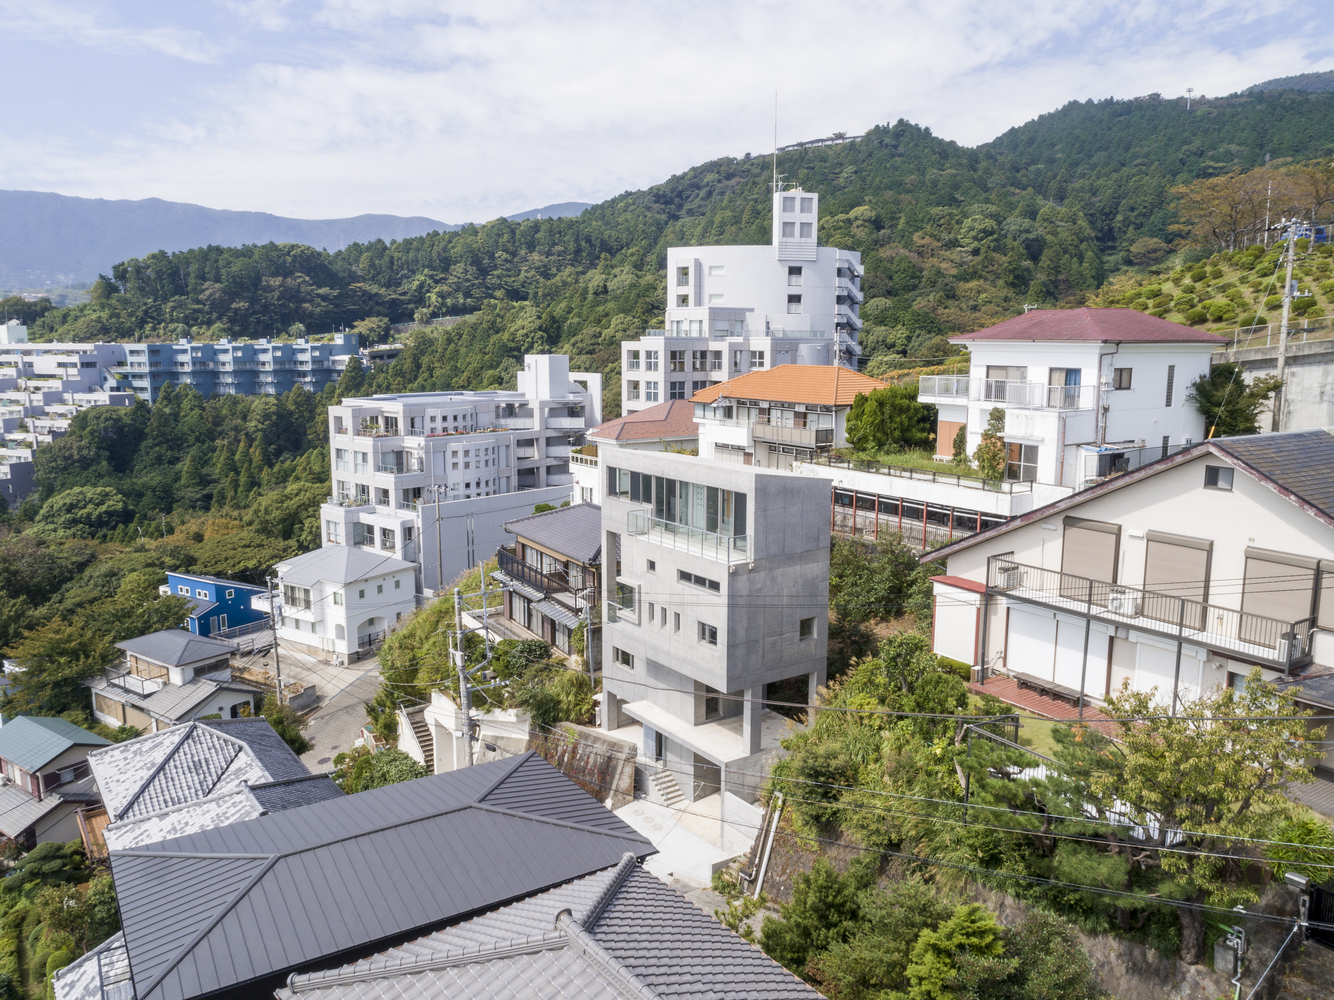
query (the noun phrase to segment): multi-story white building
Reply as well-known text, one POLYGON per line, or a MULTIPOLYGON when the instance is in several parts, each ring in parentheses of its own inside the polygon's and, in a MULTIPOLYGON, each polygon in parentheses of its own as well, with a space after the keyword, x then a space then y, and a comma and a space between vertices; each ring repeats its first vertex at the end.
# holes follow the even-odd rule
POLYGON ((124 385, 149 402, 156 399, 164 385, 188 386, 205 396, 214 394, 281 395, 298 386, 317 393, 341 376, 350 357, 358 353, 359 336, 351 333, 337 333, 331 343, 314 343, 303 337, 289 343, 263 339, 253 342, 237 343, 225 338, 216 342, 195 342, 189 335, 176 342, 114 345, 123 355, 112 371, 124 385))
POLYGON ((607 493, 602 502, 605 608, 603 627, 603 727, 642 744, 644 759, 664 767, 688 801, 727 790, 752 802, 788 723, 764 707, 768 685, 803 677, 799 698, 812 697, 825 679, 829 565, 828 517, 830 482, 676 454, 618 448, 602 457, 607 493))
POLYGON ((858 252, 818 246, 818 194, 795 188, 773 192, 773 244, 766 246, 722 246, 671 248, 667 251, 666 329, 646 332, 638 341, 622 342, 622 413, 629 413, 673 399, 686 399, 713 384, 753 370, 788 364, 855 366, 859 351, 862 260, 858 252))
POLYGON ((938 406, 937 454, 945 461, 952 457, 954 437, 965 426, 969 455, 974 454, 993 407, 1005 410, 1006 479, 1077 488, 1132 469, 1206 436, 1204 418, 1187 397, 1191 383, 1210 369, 1210 356, 1226 339, 1132 310, 1082 308, 1071 310, 1035 310, 982 330, 949 339, 970 349, 969 373, 957 376, 921 376, 918 400, 938 406))
POLYGON ((17 380, 11 388, 37 389, 53 389, 58 391, 89 392, 116 388, 113 369, 124 361, 124 345, 105 343, 29 343, 26 327, 14 321, 0 325, 0 385, 7 380, 17 380))
POLYGON ((601 422, 601 375, 569 372, 565 355, 528 355, 514 391, 407 393, 348 399, 329 409, 334 494, 322 509, 326 545, 363 546, 419 565, 419 587, 434 590, 496 551, 506 540, 503 522, 528 513, 540 502, 558 504, 569 499, 574 479, 570 471, 571 454, 587 430, 601 422))

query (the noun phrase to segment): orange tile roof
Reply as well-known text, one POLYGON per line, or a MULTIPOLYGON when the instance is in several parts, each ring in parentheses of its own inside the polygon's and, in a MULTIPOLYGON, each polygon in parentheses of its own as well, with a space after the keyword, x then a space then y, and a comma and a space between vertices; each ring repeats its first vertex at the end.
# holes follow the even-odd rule
POLYGON ((757 370, 697 392, 690 401, 697 403, 712 403, 721 398, 737 399, 744 398, 768 401, 841 406, 851 405, 858 396, 886 386, 882 381, 840 366, 784 364, 771 369, 757 370))

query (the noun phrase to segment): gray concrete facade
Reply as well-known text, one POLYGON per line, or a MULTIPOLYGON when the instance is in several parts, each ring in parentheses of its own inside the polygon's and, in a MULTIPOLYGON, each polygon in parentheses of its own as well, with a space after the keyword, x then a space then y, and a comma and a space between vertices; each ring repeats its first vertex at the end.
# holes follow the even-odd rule
POLYGON ((829 480, 794 476, 681 455, 619 449, 607 452, 602 466, 608 492, 603 501, 604 561, 607 575, 603 630, 604 726, 613 730, 634 720, 643 724, 644 755, 669 767, 690 800, 719 789, 721 767, 750 771, 765 751, 775 749, 783 721, 762 707, 766 684, 806 676, 811 689, 825 680, 829 563, 829 480), (662 492, 674 494, 684 512, 662 502, 662 492))

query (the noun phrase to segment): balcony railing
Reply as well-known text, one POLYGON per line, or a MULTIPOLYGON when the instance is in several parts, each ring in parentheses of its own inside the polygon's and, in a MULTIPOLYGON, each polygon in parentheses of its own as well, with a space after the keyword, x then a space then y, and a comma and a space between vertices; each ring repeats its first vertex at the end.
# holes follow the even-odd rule
POLYGON ((750 561, 753 557, 753 538, 749 535, 728 536, 658 518, 646 511, 629 511, 627 529, 629 534, 641 537, 660 545, 693 553, 724 563, 750 561))
POLYGON ((919 376, 919 398, 941 398, 960 401, 969 400, 998 403, 1019 408, 1032 408, 1066 410, 1093 408, 1097 401, 1097 385, 1051 386, 1036 382, 996 379, 978 379, 961 375, 919 376))
POLYGON ((966 401, 969 397, 970 377, 947 375, 943 376, 919 376, 919 399, 926 397, 941 397, 966 401))
POLYGON ((510 549, 502 548, 497 551, 498 567, 500 571, 530 586, 547 593, 569 592, 571 588, 568 581, 568 576, 563 570, 557 574, 547 574, 521 560, 510 549))
POLYGON ((597 468, 600 463, 596 455, 592 456, 574 453, 570 455, 570 460, 572 464, 580 465, 593 468, 597 468))
POLYGON ((1005 481, 985 479, 948 472, 915 468, 868 461, 856 461, 830 456, 817 456, 811 463, 821 465, 901 478, 953 485, 966 488, 1005 493, 1032 493, 1032 481, 1005 481))
POLYGON ((1290 622, 1246 613, 1177 596, 1065 574, 995 556, 988 558, 987 590, 1012 598, 1189 643, 1246 657, 1287 672, 1310 661, 1314 616, 1290 622))
POLYGON ((153 679, 142 677, 132 672, 130 667, 123 659, 106 669, 104 677, 111 684, 143 697, 150 695, 162 689, 167 684, 166 679, 153 679))
POLYGON ((757 420, 750 426, 754 439, 811 448, 833 445, 833 428, 816 428, 774 424, 767 421, 757 420))

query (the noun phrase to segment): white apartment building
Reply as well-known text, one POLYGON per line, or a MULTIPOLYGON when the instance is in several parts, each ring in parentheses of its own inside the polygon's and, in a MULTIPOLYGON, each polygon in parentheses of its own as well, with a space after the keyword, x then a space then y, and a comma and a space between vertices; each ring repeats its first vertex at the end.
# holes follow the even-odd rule
POLYGON ((282 591, 281 639, 319 654, 334 654, 345 662, 361 651, 375 647, 392 628, 417 607, 416 592, 417 566, 410 562, 357 546, 326 546, 281 562, 275 568, 282 591))
POLYGON ((112 369, 124 361, 124 347, 118 344, 100 343, 29 343, 27 328, 15 321, 0 325, 0 383, 12 379, 18 381, 14 388, 43 389, 84 393, 117 388, 112 369))
POLYGON ((982 330, 949 338, 970 350, 969 373, 961 376, 921 376, 918 400, 938 406, 937 455, 948 461, 958 429, 966 426, 969 456, 975 452, 993 407, 1005 410, 1006 478, 1076 489, 1132 469, 1206 436, 1205 420, 1187 397, 1191 382, 1210 370, 1210 356, 1226 339, 1128 309, 1083 309, 1035 310, 982 330))
MULTIPOLYGON (((1236 686, 1257 665, 1268 680, 1300 688, 1296 700, 1326 716, 1334 709, 1334 437, 1326 429, 1209 440, 931 553, 947 562, 946 574, 935 578, 934 651, 975 665, 987 691, 1020 704, 1037 690, 1066 703, 1047 712, 1055 717, 1071 717, 1080 701, 1093 708, 1126 681, 1137 691, 1153 691, 1164 712, 1220 686, 1236 686)), ((1334 749, 1317 759, 1319 783, 1294 788, 1291 793, 1328 813, 1334 804, 1334 749)))
POLYGON ((825 679, 829 565, 828 514, 830 482, 671 453, 617 448, 602 456, 607 490, 602 502, 605 609, 602 633, 603 728, 642 746, 644 760, 666 771, 650 780, 674 782, 688 801, 727 791, 752 802, 788 727, 787 720, 763 707, 768 684, 801 677, 801 697, 812 696, 825 679))
POLYGON ((570 470, 571 454, 589 428, 601 423, 601 375, 569 372, 565 355, 528 355, 515 390, 394 394, 348 399, 329 409, 334 494, 322 509, 325 545, 361 546, 418 565, 419 586, 433 591, 491 554, 506 541, 503 522, 528 513, 540 502, 558 504, 570 498, 574 478, 570 470))
POLYGON ((862 260, 858 252, 818 246, 818 194, 794 188, 773 193, 773 236, 771 246, 676 247, 668 249, 665 330, 647 332, 637 341, 622 342, 622 413, 631 413, 673 399, 686 399, 716 383, 750 371, 787 364, 856 366, 859 349, 862 260))

